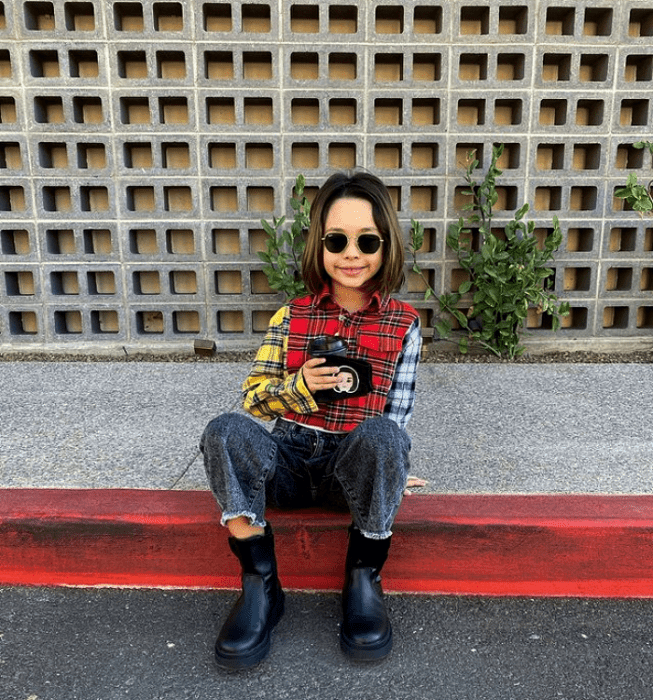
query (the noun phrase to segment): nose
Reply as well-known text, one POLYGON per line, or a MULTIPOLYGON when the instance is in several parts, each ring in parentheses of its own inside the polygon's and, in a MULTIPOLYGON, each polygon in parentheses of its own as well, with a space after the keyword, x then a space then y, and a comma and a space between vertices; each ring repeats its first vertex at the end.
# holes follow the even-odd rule
POLYGON ((358 257, 359 252, 356 243, 356 237, 349 237, 347 245, 345 249, 342 254, 346 257, 358 257))

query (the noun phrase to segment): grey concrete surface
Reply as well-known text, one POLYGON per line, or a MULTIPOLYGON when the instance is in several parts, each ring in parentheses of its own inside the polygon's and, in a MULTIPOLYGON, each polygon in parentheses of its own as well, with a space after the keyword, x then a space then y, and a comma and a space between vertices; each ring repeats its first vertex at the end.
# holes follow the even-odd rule
POLYGON ((0 588, 0 699, 5 700, 235 700, 246 698, 276 700, 649 700, 652 653, 653 606, 650 601, 613 601, 562 599, 517 599, 393 596, 387 598, 395 635, 394 650, 385 661, 368 665, 352 663, 341 654, 338 643, 339 595, 290 593, 286 614, 275 631, 270 657, 249 672, 221 673, 213 663, 213 645, 217 631, 236 594, 192 591, 0 588))
MULTIPOLYGON (((458 493, 653 493, 653 364, 421 364, 419 372, 415 414, 408 428, 413 440, 412 471, 430 482, 419 492, 458 493)), ((233 407, 249 365, 245 363, 0 362, 0 487, 205 489, 206 483, 197 445, 205 424, 214 416, 233 407)))

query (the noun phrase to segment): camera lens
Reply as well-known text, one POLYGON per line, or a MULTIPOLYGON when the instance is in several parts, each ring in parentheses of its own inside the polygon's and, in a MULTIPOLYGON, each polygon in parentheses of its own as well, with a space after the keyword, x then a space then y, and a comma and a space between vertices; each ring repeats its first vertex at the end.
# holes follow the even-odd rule
POLYGON ((314 357, 333 356, 331 355, 342 356, 346 356, 347 346, 343 339, 333 336, 319 336, 312 340, 309 351, 309 354, 314 357))

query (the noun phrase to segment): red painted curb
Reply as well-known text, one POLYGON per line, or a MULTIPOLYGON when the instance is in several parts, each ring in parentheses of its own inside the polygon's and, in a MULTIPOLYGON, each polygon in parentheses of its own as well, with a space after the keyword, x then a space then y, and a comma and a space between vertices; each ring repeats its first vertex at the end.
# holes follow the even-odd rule
MULTIPOLYGON (((653 597, 653 496, 511 495, 415 495, 405 498, 395 523, 392 551, 383 573, 386 591, 483 595, 621 597, 653 597)), ((239 586, 238 564, 229 549, 213 498, 209 492, 192 491, 0 489, 0 585, 53 585, 230 588, 239 586)), ((280 576, 285 587, 292 589, 337 590, 341 587, 349 519, 345 514, 311 510, 268 512, 275 534, 280 576)))

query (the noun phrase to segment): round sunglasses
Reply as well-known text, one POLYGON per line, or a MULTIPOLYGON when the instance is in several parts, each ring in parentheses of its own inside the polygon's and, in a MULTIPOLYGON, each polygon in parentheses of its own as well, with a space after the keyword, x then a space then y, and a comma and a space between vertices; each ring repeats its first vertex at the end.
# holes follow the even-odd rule
MULTIPOLYGON (((362 233, 355 236, 356 247, 362 254, 369 255, 376 253, 384 242, 381 236, 375 233, 362 233)), ((328 252, 336 254, 341 253, 347 248, 350 238, 345 233, 327 233, 322 239, 328 252)))

